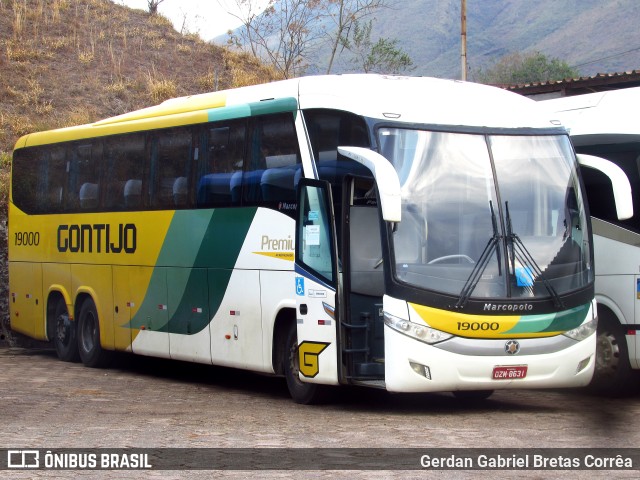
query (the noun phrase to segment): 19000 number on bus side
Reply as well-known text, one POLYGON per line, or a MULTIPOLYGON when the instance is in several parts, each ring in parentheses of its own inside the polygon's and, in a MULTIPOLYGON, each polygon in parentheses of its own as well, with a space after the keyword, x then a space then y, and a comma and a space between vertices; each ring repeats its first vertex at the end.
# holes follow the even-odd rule
POLYGON ((38 246, 40 241, 40 232, 14 232, 14 245, 19 246, 38 246))

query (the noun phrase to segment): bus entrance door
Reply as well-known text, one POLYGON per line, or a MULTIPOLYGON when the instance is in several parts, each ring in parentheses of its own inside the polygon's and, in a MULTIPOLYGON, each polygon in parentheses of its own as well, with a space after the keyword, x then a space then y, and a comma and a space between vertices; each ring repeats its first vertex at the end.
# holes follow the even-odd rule
POLYGON ((375 194, 373 179, 355 178, 347 181, 350 188, 343 189, 349 194, 343 199, 346 210, 343 220, 343 256, 345 260, 344 284, 345 298, 345 309, 348 313, 341 323, 343 343, 342 353, 347 372, 347 377, 352 383, 384 381, 384 322, 382 301, 384 293, 384 267, 380 228, 380 215, 375 194))
POLYGON ((296 217, 295 282, 299 378, 304 382, 338 385, 338 366, 337 325, 339 318, 337 301, 339 288, 339 281, 335 221, 331 196, 330 184, 323 181, 304 179, 299 183, 298 208, 296 217))

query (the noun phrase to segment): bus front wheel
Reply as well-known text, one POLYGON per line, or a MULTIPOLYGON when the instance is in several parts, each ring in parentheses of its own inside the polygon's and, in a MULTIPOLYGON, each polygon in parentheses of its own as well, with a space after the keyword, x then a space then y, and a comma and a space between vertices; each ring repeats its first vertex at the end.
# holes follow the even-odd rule
POLYGON ((54 327, 53 332, 53 342, 58 358, 63 361, 70 362, 75 362, 79 360, 78 344, 76 338, 76 322, 71 320, 69 316, 66 303, 63 298, 59 298, 55 306, 52 319, 54 327))
POLYGON ((98 314, 95 304, 92 299, 87 299, 82 304, 78 317, 78 348, 81 359, 84 365, 93 368, 98 368, 106 366, 110 359, 110 352, 103 349, 100 343, 100 334, 98 314))
POLYGON ((324 385, 302 382, 299 377, 299 360, 296 323, 294 322, 289 328, 286 339, 286 345, 284 363, 284 372, 289 392, 292 398, 296 403, 303 404, 314 404, 321 403, 326 400, 328 387, 324 385))
POLYGON ((591 389, 603 394, 616 395, 627 393, 630 389, 632 373, 625 334, 623 327, 606 316, 601 316, 600 324, 598 325, 595 368, 594 376, 590 385, 591 389))

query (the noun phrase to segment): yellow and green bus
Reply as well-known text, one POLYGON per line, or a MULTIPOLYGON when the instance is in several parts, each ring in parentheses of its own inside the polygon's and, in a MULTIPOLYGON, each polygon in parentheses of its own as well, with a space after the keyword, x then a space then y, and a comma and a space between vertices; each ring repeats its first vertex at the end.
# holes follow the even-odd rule
POLYGON ((575 154, 565 130, 549 121, 532 101, 496 88, 453 80, 365 75, 308 77, 170 100, 159 105, 90 124, 27 135, 17 141, 13 157, 9 213, 10 314, 12 330, 54 344, 60 360, 81 362, 90 367, 106 366, 113 350, 225 366, 285 376, 293 399, 301 404, 319 401, 331 386, 350 384, 376 387, 398 392, 452 391, 461 396, 486 397, 494 389, 581 386, 590 382, 594 365, 596 319, 591 228, 575 154))

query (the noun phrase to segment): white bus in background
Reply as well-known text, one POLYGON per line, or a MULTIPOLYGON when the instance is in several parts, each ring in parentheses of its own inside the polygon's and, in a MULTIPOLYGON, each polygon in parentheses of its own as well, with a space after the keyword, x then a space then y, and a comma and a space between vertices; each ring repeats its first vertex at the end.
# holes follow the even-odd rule
POLYGON ((640 87, 542 101, 567 128, 583 166, 590 161, 609 160, 619 167, 629 181, 632 197, 632 207, 625 212, 616 211, 616 199, 609 180, 599 171, 588 168, 582 168, 592 221, 594 237, 596 281, 595 285, 599 319, 596 368, 592 386, 599 390, 614 393, 622 393, 640 386, 640 282, 640 129, 634 107, 640 105, 640 87))

